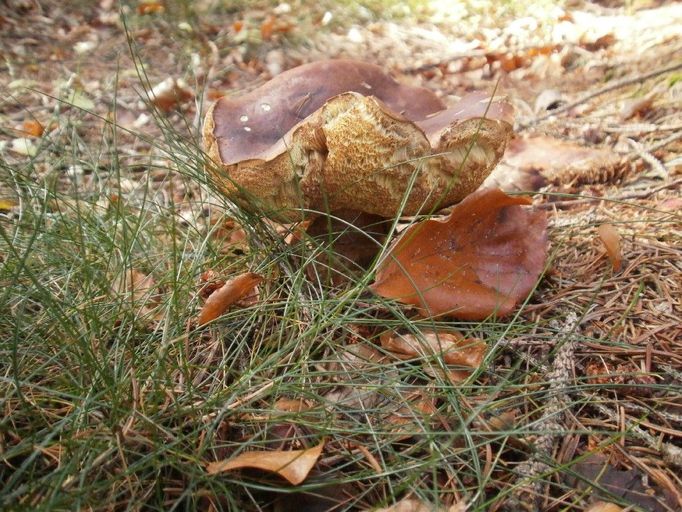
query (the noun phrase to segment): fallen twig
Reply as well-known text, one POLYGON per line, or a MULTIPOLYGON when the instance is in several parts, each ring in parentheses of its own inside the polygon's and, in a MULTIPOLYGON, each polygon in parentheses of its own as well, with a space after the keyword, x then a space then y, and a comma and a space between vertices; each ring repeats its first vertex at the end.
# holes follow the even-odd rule
POLYGON ((676 141, 682 139, 682 131, 674 133, 662 140, 656 143, 651 145, 651 146, 645 149, 649 153, 659 150, 671 143, 676 141))
POLYGON ((505 504, 508 510, 538 510, 537 500, 540 495, 545 482, 541 476, 552 468, 547 461, 553 460, 553 450, 555 438, 565 429, 563 425, 566 410, 569 406, 570 401, 567 391, 573 376, 574 358, 576 343, 573 336, 581 319, 574 313, 570 313, 561 329, 563 344, 556 353, 552 366, 552 370, 546 376, 549 386, 550 395, 542 416, 536 423, 538 431, 545 432, 538 436, 534 443, 535 451, 529 457, 516 468, 521 480, 513 494, 505 504))
POLYGON ((603 131, 607 133, 648 133, 668 131, 675 131, 682 130, 682 124, 672 124, 658 125, 651 123, 636 123, 638 124, 620 125, 609 125, 603 128, 603 131))
MULTIPOLYGON (((682 448, 666 442, 661 442, 655 437, 651 435, 636 425, 630 425, 627 430, 632 435, 645 442, 651 448, 660 452, 663 456, 663 461, 682 469, 682 448)), ((618 414, 605 405, 600 403, 592 398, 586 396, 587 403, 591 403, 603 414, 613 421, 620 421, 618 414)))
POLYGON ((621 79, 590 93, 589 93, 574 101, 566 104, 528 122, 519 124, 519 130, 527 128, 547 119, 570 110, 594 98, 626 86, 641 82, 657 76, 682 69, 682 61, 678 63, 642 74, 621 79))
POLYGON ((657 177, 665 179, 669 175, 668 171, 661 161, 659 160, 635 140, 628 138, 626 140, 628 144, 632 149, 634 153, 651 167, 657 177))
POLYGON ((535 206, 536 208, 545 209, 570 207, 594 202, 605 201, 621 201, 631 199, 642 199, 647 198, 660 191, 676 187, 682 185, 682 178, 662 185, 657 187, 640 191, 608 197, 581 197, 574 200, 565 200, 539 204, 535 206))

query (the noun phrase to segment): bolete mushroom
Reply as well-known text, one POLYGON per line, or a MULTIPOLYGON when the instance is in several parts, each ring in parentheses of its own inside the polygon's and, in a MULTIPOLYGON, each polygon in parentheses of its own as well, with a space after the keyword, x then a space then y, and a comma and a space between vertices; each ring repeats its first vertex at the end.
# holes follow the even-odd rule
POLYGON ((388 218, 443 208, 459 201, 478 188, 502 156, 512 132, 513 109, 507 102, 478 93, 468 95, 449 109, 434 93, 426 89, 399 84, 375 65, 351 60, 328 60, 301 66, 282 73, 255 90, 237 97, 223 97, 211 106, 206 116, 203 132, 205 148, 215 165, 208 166, 219 185, 229 198, 244 208, 265 212, 268 216, 285 221, 300 221, 308 210, 331 212, 338 210, 359 211, 388 218))

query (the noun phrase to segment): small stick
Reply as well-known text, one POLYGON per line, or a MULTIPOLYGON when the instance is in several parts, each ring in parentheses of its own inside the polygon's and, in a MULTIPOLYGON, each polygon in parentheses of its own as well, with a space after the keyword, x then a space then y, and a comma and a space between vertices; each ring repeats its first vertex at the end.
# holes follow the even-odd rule
POLYGON ((682 61, 678 63, 640 75, 629 77, 619 80, 586 95, 572 102, 555 109, 548 113, 533 120, 519 125, 519 129, 524 129, 529 127, 558 114, 563 113, 576 107, 596 97, 629 85, 647 80, 657 76, 682 69, 682 61))
POLYGON ((625 139, 632 149, 634 153, 651 167, 657 177, 665 179, 669 176, 668 171, 666 168, 650 151, 643 148, 641 144, 630 138, 625 139))
POLYGON ((647 148, 646 147, 646 152, 651 153, 660 149, 661 149, 669 144, 678 140, 682 139, 682 131, 674 133, 662 140, 654 144, 647 148))
POLYGON ((572 406, 569 396, 569 390, 572 382, 577 344, 573 337, 574 332, 578 329, 581 319, 572 311, 567 316, 561 330, 562 344, 556 353, 550 371, 546 375, 550 393, 545 408, 536 423, 537 430, 542 433, 538 435, 534 442, 535 451, 525 460, 516 467, 520 482, 511 495, 505 501, 508 510, 523 510, 521 504, 525 504, 527 510, 539 510, 539 498, 542 493, 542 488, 546 483, 542 475, 551 471, 550 463, 553 459, 553 449, 555 440, 565 428, 564 423, 566 417, 572 406))
POLYGON ((555 207, 559 208, 600 201, 622 201, 628 199, 640 199, 647 198, 660 191, 671 188, 674 188, 682 184, 682 179, 680 179, 660 186, 655 188, 645 190, 611 197, 595 197, 579 198, 572 200, 566 200, 547 203, 542 203, 534 206, 537 208, 544 209, 551 209, 555 207))
MULTIPOLYGON (((640 123, 638 124, 634 124, 622 126, 610 125, 603 128, 603 131, 610 133, 647 133, 669 131, 676 131, 682 129, 682 124, 669 124, 661 125, 640 123)), ((583 123, 576 123, 576 125, 583 123)))
MULTIPOLYGON (((642 429, 636 424, 631 424, 626 430, 626 432, 642 441, 652 449, 662 453, 664 461, 679 468, 682 467, 682 449, 675 445, 667 442, 662 442, 658 439, 642 429)), ((602 403, 583 393, 587 400, 586 403, 590 404, 611 420, 617 423, 620 423, 620 415, 602 403)))

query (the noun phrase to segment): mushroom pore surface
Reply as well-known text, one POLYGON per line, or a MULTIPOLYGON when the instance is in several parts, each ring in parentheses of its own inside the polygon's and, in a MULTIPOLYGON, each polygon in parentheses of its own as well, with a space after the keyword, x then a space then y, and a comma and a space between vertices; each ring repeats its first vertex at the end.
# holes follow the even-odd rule
POLYGON ((409 215, 454 204, 476 189, 500 159, 510 137, 513 112, 509 103, 480 94, 469 95, 449 109, 430 90, 399 84, 375 65, 348 60, 331 60, 309 64, 284 72, 262 86, 242 96, 220 98, 208 111, 204 125, 204 145, 215 165, 208 166, 224 192, 239 205, 282 220, 300 220, 306 209, 327 211, 350 209, 388 217, 398 214, 409 215))

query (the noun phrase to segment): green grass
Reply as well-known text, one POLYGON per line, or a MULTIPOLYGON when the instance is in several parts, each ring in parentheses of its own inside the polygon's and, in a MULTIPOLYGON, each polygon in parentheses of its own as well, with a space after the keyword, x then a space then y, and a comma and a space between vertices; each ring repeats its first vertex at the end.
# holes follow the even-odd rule
MULTIPOLYGON (((472 510, 485 510, 520 484, 515 466, 533 451, 530 439, 545 432, 539 422, 551 394, 546 374, 553 352, 510 346, 506 341, 526 336, 555 350, 568 340, 599 341, 562 331, 562 325, 534 325, 519 315, 510 320, 475 323, 422 320, 366 291, 373 269, 357 275, 341 290, 324 285, 324 272, 311 279, 305 268, 314 251, 327 252, 326 240, 287 244, 263 218, 201 192, 212 185, 204 173, 204 158, 190 121, 171 124, 159 113, 154 117, 161 136, 154 139, 138 134, 151 151, 130 155, 125 129, 65 105, 59 131, 43 137, 33 158, 0 157, 0 184, 20 202, 17 217, 0 216, 0 504, 2 510, 192 510, 301 510, 318 494, 340 503, 337 510, 361 510, 391 504, 409 494, 435 504, 466 500, 472 510), (388 329, 412 332, 433 328, 485 338, 490 350, 480 369, 458 386, 428 373, 442 368, 437 358, 398 359, 381 349, 377 338, 388 329), (314 472, 302 485, 293 488, 272 475, 252 470, 208 476, 204 465, 253 449, 289 449, 317 444, 323 438, 328 444, 314 472), (209 268, 225 278, 249 269, 265 276, 257 304, 234 308, 207 327, 198 328, 194 321, 202 303, 200 275, 209 268), (203 211, 236 219, 248 233, 247 249, 229 248, 204 218, 203 211), (299 413, 275 411, 278 399, 304 399, 311 408, 299 413), (132 270, 153 278, 154 286, 132 292, 127 281, 132 270), (380 362, 356 356, 357 347, 375 348, 385 357, 380 362), (432 400, 437 414, 425 414, 413 399, 419 393, 432 400), (490 431, 486 426, 513 410, 517 419, 490 431), (183 187, 192 192, 183 202, 166 193, 183 187), (81 138, 84 125, 100 127, 97 137, 81 138), (376 472, 358 445, 369 451, 381 467, 376 472), (398 410, 406 419, 403 425, 391 420, 398 410)), ((557 510, 580 510, 586 501, 556 476, 572 472, 570 465, 548 462, 548 470, 537 477, 549 486, 553 497, 567 496, 557 510)), ((570 385, 574 409, 585 407, 594 387, 581 382, 570 385)), ((140 87, 149 88, 141 67, 140 87)), ((571 434, 598 433, 574 429, 571 434)))
MULTIPOLYGON (((293 493, 330 493, 342 502, 340 509, 362 509, 391 502, 411 493, 435 503, 461 496, 484 511, 514 473, 508 462, 522 457, 509 442, 531 434, 534 426, 523 418, 497 432, 487 433, 481 421, 520 407, 520 392, 538 398, 528 420, 542 412, 543 382, 530 383, 535 370, 515 356, 511 365, 499 364, 502 354, 513 355, 498 342, 532 328, 522 322, 469 324, 414 319, 397 307, 374 298, 365 288, 372 274, 358 277, 337 291, 307 277, 304 262, 310 255, 309 240, 288 247, 259 216, 238 210, 233 213, 249 233, 249 248, 242 254, 227 250, 204 222, 187 223, 174 201, 164 200, 150 179, 139 176, 138 166, 169 172, 167 178, 194 190, 204 178, 201 150, 157 118, 164 135, 150 154, 121 158, 117 144, 122 134, 118 127, 105 123, 100 138, 87 147, 68 130, 86 119, 88 114, 76 112, 55 140, 44 140, 36 157, 12 163, 2 161, 3 185, 15 191, 22 205, 18 218, 1 218, 0 233, 1 268, 0 389, 1 508, 43 509, 112 508, 161 510, 215 507, 226 510, 257 510, 293 493), (441 364, 435 359, 401 361, 387 353, 381 362, 363 360, 352 354, 357 347, 378 347, 378 336, 387 329, 414 331, 431 328, 456 329, 484 337, 491 348, 484 364, 468 382, 454 386, 424 371, 441 364), (315 474, 297 489, 261 472, 237 472, 209 477, 204 464, 253 449, 311 446, 327 438, 327 447, 315 474), (257 305, 233 309, 205 329, 191 323, 201 305, 199 276, 210 267, 226 277, 249 268, 266 276, 257 305), (154 278, 155 286, 133 293, 122 283, 133 269, 154 278), (275 413, 272 406, 280 398, 305 399, 311 408, 301 413, 275 413), (416 392, 433 399, 437 415, 423 414, 412 400, 416 392), (370 450, 382 468, 377 474, 357 446, 370 450), (77 165, 92 172, 65 179, 63 169, 77 165), (400 408, 407 424, 398 427, 388 419, 400 408), (487 469, 481 456, 488 448, 495 456, 487 469), (98 184, 87 188, 79 181, 89 176, 98 184), (139 185, 133 194, 129 190, 130 179, 139 185)), ((196 198, 192 211, 229 209, 228 204, 207 204, 196 198)))

